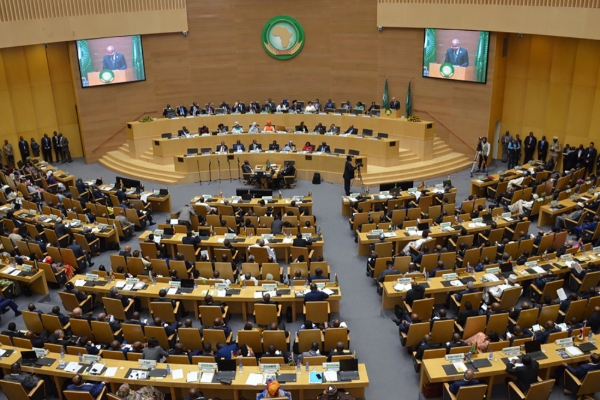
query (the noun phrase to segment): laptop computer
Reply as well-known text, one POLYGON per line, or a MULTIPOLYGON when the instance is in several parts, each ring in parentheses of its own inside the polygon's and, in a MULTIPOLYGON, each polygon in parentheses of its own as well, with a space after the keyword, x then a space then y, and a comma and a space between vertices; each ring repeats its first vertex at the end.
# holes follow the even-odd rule
POLYGON ((534 340, 530 341, 526 341, 524 344, 525 349, 525 353, 530 356, 533 360, 535 360, 544 359, 548 357, 541 351, 541 342, 537 340, 534 340))
POLYGON ((38 358, 35 351, 21 351, 22 361, 21 359, 21 364, 27 366, 35 367, 50 366, 54 363, 55 359, 49 358, 43 357, 45 358, 38 358))
POLYGON ((180 282, 181 284, 179 290, 182 293, 191 293, 194 289, 194 279, 181 279, 180 282))
POLYGON ((423 223, 419 223, 417 226, 418 231, 428 230, 430 225, 429 222, 421 222, 423 223))
POLYGON ((237 363, 235 359, 231 360, 217 360, 218 371, 215 375, 215 380, 220 382, 224 380, 227 381, 231 381, 235 379, 236 373, 236 365, 237 363))
POLYGON ((174 228, 164 228, 163 233, 164 234, 160 237, 163 239, 169 239, 173 237, 174 233, 174 228))
POLYGON ((513 266, 512 263, 508 262, 509 263, 504 263, 499 265, 500 269, 500 274, 504 276, 504 277, 508 279, 511 274, 514 274, 513 270, 513 266))
POLYGON ((352 358, 353 359, 340 360, 340 368, 338 374, 340 381, 350 381, 359 379, 358 366, 358 359, 352 358))

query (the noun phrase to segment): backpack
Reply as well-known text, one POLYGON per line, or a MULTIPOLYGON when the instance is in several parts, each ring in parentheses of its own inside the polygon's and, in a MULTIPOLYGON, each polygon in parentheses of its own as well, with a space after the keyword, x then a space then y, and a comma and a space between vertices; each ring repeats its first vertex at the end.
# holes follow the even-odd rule
POLYGON ((321 182, 321 176, 319 172, 314 172, 313 178, 312 181, 313 184, 320 184, 321 182))

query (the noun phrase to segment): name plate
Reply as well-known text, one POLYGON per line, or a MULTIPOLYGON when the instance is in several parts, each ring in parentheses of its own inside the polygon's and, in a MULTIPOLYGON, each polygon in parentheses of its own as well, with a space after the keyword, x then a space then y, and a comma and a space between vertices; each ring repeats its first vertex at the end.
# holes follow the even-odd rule
POLYGON ((326 362, 322 364, 324 370, 327 371, 339 371, 340 367, 340 363, 338 362, 326 362))
POLYGON ((140 367, 145 368, 151 369, 156 367, 157 361, 154 360, 140 359, 138 361, 140 367))
POLYGON ((235 239, 237 235, 234 233, 227 233, 224 235, 226 239, 235 239))
POLYGON ((558 346, 564 347, 568 347, 573 345, 573 338, 571 337, 567 337, 569 338, 557 339, 554 343, 558 346))
POLYGON ((490 268, 486 269, 486 273, 495 274, 499 272, 500 270, 500 268, 498 267, 493 267, 495 268, 490 268))
POLYGON ((410 278, 400 278, 396 281, 400 284, 403 285, 410 285, 412 281, 412 279, 410 278))
POLYGON ((526 262, 525 265, 527 268, 531 268, 537 266, 537 261, 529 261, 531 262, 526 262))
POLYGON ((464 357, 464 355, 463 353, 459 353, 457 354, 449 354, 445 355, 445 360, 451 362, 462 361, 464 357))
POLYGON ((447 274, 443 274, 442 277, 445 280, 452 280, 457 279, 457 274, 455 273, 451 273, 447 274))
POLYGON ((139 279, 137 278, 127 278, 126 281, 127 284, 131 284, 134 285, 138 283, 139 281, 139 279))
POLYGON ((519 354, 521 350, 520 351, 520 346, 515 346, 511 347, 507 347, 502 350, 502 351, 504 354, 509 356, 519 354))
POLYGON ((479 223, 483 222, 483 219, 481 218, 476 218, 472 219, 472 222, 475 223, 479 223))
POLYGON ((277 284, 262 284, 262 286, 263 290, 268 291, 275 291, 277 288, 277 284))
POLYGON ((407 227, 406 230, 408 232, 415 232, 417 231, 417 227, 413 227, 415 226, 411 227, 407 227))
POLYGON ((205 363, 199 362, 198 365, 201 371, 213 371, 217 370, 217 363, 205 363))
POLYGON ((38 358, 42 358, 46 356, 48 350, 44 349, 35 348, 34 351, 35 351, 38 358))
POLYGON ((226 290, 227 288, 227 284, 225 283, 216 283, 215 286, 216 289, 219 290, 226 290))
POLYGON ((596 246, 598 247, 593 247, 592 250, 593 252, 598 253, 600 252, 600 246, 596 246))
POLYGON ((87 275, 86 273, 86 280, 93 281, 94 281, 98 280, 99 276, 96 274, 92 274, 88 273, 87 275))
POLYGON ((29 272, 31 272, 32 268, 30 265, 28 265, 24 264, 23 266, 22 264, 22 271, 29 272))
POLYGON ((573 258, 571 254, 566 254, 561 256, 560 255, 560 259, 564 261, 571 261, 573 258))
POLYGON ((440 225, 442 228, 451 227, 451 222, 443 222, 445 223, 441 223, 440 225))
POLYGON ((280 364, 275 363, 272 363, 268 364, 260 364, 260 370, 264 372, 278 372, 280 368, 280 364))
POLYGON ((321 290, 325 288, 326 284, 327 283, 321 282, 317 283, 316 284, 318 289, 322 289, 321 290))
POLYGON ((169 281, 169 287, 172 288, 180 288, 181 286, 181 282, 179 281, 169 281))
POLYGON ((509 218, 511 217, 511 213, 509 212, 504 212, 506 213, 502 213, 501 216, 504 218, 509 218))
POLYGON ((376 230, 372 230, 371 229, 370 234, 374 235, 378 235, 384 232, 383 229, 374 229, 376 230))
POLYGON ((94 355, 84 354, 82 357, 83 362, 90 363, 99 362, 100 360, 100 356, 94 355))

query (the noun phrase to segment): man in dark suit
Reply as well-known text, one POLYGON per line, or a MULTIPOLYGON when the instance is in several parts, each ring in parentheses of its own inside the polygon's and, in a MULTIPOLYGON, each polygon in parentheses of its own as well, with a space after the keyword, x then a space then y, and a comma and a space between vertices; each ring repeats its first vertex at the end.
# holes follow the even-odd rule
POLYGON ((543 162, 545 162, 548 150, 548 143, 545 136, 542 136, 542 138, 538 143, 538 159, 542 161, 543 162))
POLYGON ((249 151, 258 150, 262 150, 262 145, 258 143, 257 143, 256 139, 253 139, 253 141, 249 146, 249 151))
POLYGON ((226 142, 222 141, 221 144, 216 146, 216 151, 219 152, 227 152, 228 150, 228 146, 224 143, 226 142))
POLYGON ((112 46, 107 46, 107 54, 103 58, 102 69, 119 70, 124 70, 127 68, 127 64, 124 55, 120 53, 115 52, 115 48, 112 46))
POLYGON ((233 144, 233 150, 236 151, 244 151, 246 150, 244 144, 240 141, 242 140, 237 140, 235 144, 233 144))
POLYGON ((449 354, 451 349, 457 347, 461 347, 468 346, 468 344, 464 341, 462 339, 459 333, 454 333, 452 337, 452 340, 446 345, 447 353, 449 354))
POLYGON ((59 320, 62 326, 68 325, 69 321, 69 317, 65 315, 60 312, 60 307, 58 306, 54 306, 49 314, 50 315, 58 317, 59 320))
MULTIPOLYGON (((555 370, 555 379, 559 382, 560 378, 564 373, 565 368, 578 379, 581 381, 583 381, 588 373, 596 370, 600 369, 600 356, 595 353, 591 353, 587 364, 580 365, 575 368, 565 363, 564 363, 555 370)), ((571 379, 565 379, 565 393, 573 393, 577 392, 577 387, 571 379)))
MULTIPOLYGON (((280 215, 275 213, 273 222, 271 224, 271 234, 275 234, 274 235, 283 233, 282 232, 283 226, 284 225, 280 215)), ((295 244, 293 244, 293 246, 298 246, 295 244)))
POLYGON ((525 139, 524 147, 524 151, 525 155, 524 162, 529 162, 527 161, 534 159, 533 155, 536 147, 537 141, 533 133, 534 132, 530 132, 528 136, 525 139))
MULTIPOLYGON (((352 179, 354 179, 355 171, 358 167, 359 166, 353 166, 351 160, 352 162, 352 158, 351 156, 347 156, 347 160, 345 164, 345 169, 343 175, 344 183, 344 187, 346 195, 347 196, 351 195, 350 194, 351 184, 352 179)), ((322 146, 321 144, 321 148, 325 145, 324 141, 322 146)))
POLYGON ((590 327, 591 331, 595 334, 599 332, 600 328, 600 307, 596 306, 594 309, 594 313, 586 320, 586 325, 590 327))
POLYGON ((280 149, 280 147, 278 143, 277 143, 275 139, 272 144, 269 145, 269 150, 275 151, 279 151, 280 149))
POLYGON ((467 289, 460 292, 454 295, 456 301, 460 303, 464 295, 467 294, 478 292, 478 289, 475 288, 474 283, 475 282, 468 282, 467 285, 467 289))
POLYGON ((176 114, 181 117, 183 117, 187 116, 188 112, 187 108, 180 102, 176 110, 176 114))
POLYGON ((10 322, 7 327, 7 330, 2 331, 0 334, 5 335, 11 337, 15 337, 24 338, 25 334, 17 330, 15 322, 10 322))
POLYGON ((131 324, 140 325, 143 329, 146 325, 146 324, 140 320, 140 313, 136 311, 134 312, 133 313, 131 319, 124 321, 124 324, 131 324))
POLYGON ((60 146, 60 139, 58 136, 58 132, 54 131, 52 139, 52 144, 55 154, 56 158, 56 162, 60 161, 62 158, 62 150, 60 146))
POLYGON ((515 384, 523 394, 527 394, 529 388, 532 384, 537 382, 538 369, 539 367, 537 361, 531 359, 530 355, 524 355, 514 364, 512 362, 508 364, 505 371, 509 374, 515 376, 516 378, 515 384), (522 366, 516 366, 515 364, 522 364, 522 366))
POLYGON ((427 350, 432 349, 436 349, 441 348, 441 344, 433 344, 432 340, 431 335, 427 334, 425 335, 424 335, 423 339, 419 344, 417 348, 416 353, 414 356, 415 361, 416 360, 422 360, 424 352, 427 350))
POLYGON ((18 145, 21 155, 23 162, 25 162, 28 156, 29 157, 30 156, 29 143, 25 140, 23 136, 20 136, 20 141, 19 139, 18 145))
POLYGON ((188 230, 185 237, 182 239, 182 243, 185 244, 190 244, 194 246, 194 249, 197 249, 201 241, 200 237, 198 236, 193 235, 192 231, 188 230))
POLYGON ((193 103, 190 107, 189 114, 193 116, 196 116, 202 114, 202 111, 197 102, 193 102, 193 103))
POLYGON ((74 238, 72 242, 68 247, 67 245, 67 248, 72 250, 74 254, 76 259, 80 259, 78 258, 83 257, 85 258, 80 262, 79 268, 84 269, 89 266, 90 267, 91 267, 95 264, 91 261, 91 255, 80 246, 74 238))
POLYGON ((313 282, 310 286, 310 292, 306 294, 305 295, 304 300, 305 304, 308 301, 321 301, 325 300, 330 296, 326 293, 318 290, 317 285, 313 282))
POLYGON ((411 284, 411 289, 408 290, 405 299, 405 303, 412 307, 413 304, 415 300, 419 300, 424 298, 425 287, 421 285, 414 281, 412 281, 411 284))
POLYGON ((208 103, 206 107, 206 114, 210 115, 214 115, 215 110, 214 105, 213 103, 208 103))
POLYGON ((464 374, 464 378, 463 380, 454 382, 450 385, 449 389, 452 394, 456 395, 461 387, 475 385, 477 385, 481 383, 476 379, 474 379, 474 371, 471 369, 467 369, 464 374))
POLYGON ((597 151, 594 147, 594 142, 590 142, 589 146, 584 153, 584 156, 583 163, 586 169, 587 174, 589 174, 593 172, 595 161, 597 155, 597 151))
POLYGON ((221 104, 220 103, 220 108, 222 108, 227 112, 225 113, 230 113, 231 109, 231 108, 227 102, 223 100, 221 104))
POLYGON ((539 341, 543 344, 547 343, 549 336, 551 333, 560 332, 560 328, 556 327, 554 322, 550 320, 548 320, 544 325, 544 331, 536 331, 534 334, 534 338, 539 341))
POLYGON ((464 305, 465 309, 459 312, 456 321, 459 325, 464 327, 464 326, 468 317, 477 316, 480 314, 479 313, 477 309, 473 309, 471 302, 466 301, 464 305))
POLYGON ((43 138, 41 140, 42 153, 44 160, 51 163, 52 161, 52 145, 51 140, 48 135, 48 134, 45 133, 43 138))
POLYGON ((460 47, 460 41, 457 39, 453 39, 451 43, 451 48, 448 49, 445 56, 445 62, 448 62, 456 66, 467 67, 469 64, 468 57, 468 53, 466 49, 460 47))
POLYGON ((21 363, 14 363, 11 367, 11 373, 5 375, 3 379, 8 381, 15 382, 19 383, 25 390, 27 392, 31 391, 34 387, 36 387, 39 381, 39 378, 32 374, 24 373, 21 370, 21 363))
POLYGON ((392 97, 391 101, 389 104, 390 109, 395 110, 399 110, 401 107, 401 105, 399 101, 394 97, 392 97))

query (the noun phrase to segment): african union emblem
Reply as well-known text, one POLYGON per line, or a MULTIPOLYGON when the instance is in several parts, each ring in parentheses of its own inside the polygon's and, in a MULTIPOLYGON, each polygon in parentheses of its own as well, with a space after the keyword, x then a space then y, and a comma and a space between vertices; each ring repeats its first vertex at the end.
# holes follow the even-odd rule
POLYGON ((294 18, 287 16, 276 16, 268 21, 265 25, 262 32, 262 43, 265 50, 268 54, 277 59, 284 60, 292 58, 300 52, 304 43, 304 32, 300 24, 294 18))

